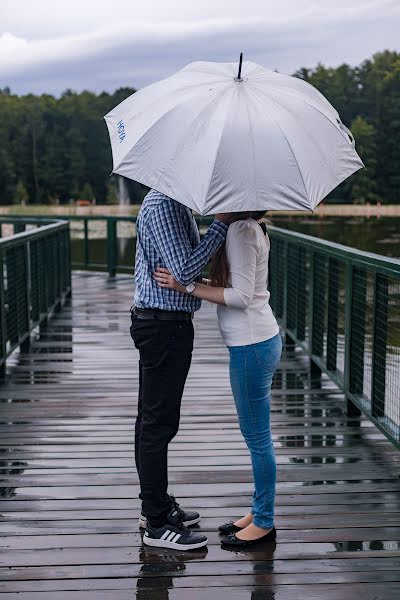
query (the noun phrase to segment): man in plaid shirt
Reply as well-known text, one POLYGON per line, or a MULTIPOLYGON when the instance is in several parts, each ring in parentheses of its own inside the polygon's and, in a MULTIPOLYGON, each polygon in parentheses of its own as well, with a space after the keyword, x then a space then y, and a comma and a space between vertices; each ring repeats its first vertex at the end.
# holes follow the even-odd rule
POLYGON ((176 201, 155 190, 151 190, 144 200, 137 220, 137 243, 135 273, 135 294, 132 315, 131 334, 140 356, 139 365, 139 388, 138 411, 135 430, 135 459, 140 481, 142 505, 141 526, 146 528, 143 542, 149 545, 185 549, 203 547, 207 542, 207 538, 184 527, 200 521, 199 513, 183 511, 172 496, 168 495, 167 457, 168 445, 178 431, 179 425, 181 400, 191 361, 193 345, 193 313, 200 308, 201 301, 190 294, 194 289, 194 282, 199 279, 205 266, 218 248, 224 243, 229 223, 224 214, 213 222, 202 241, 195 221, 189 209, 176 201), (184 285, 189 293, 185 294, 158 286, 152 275, 158 267, 165 267, 174 275, 175 279, 184 285))

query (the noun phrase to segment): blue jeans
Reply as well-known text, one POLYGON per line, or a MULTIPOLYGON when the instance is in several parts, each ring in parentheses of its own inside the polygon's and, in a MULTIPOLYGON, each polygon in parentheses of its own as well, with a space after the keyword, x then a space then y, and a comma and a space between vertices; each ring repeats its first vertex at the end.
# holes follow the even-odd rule
POLYGON ((230 355, 230 377, 232 390, 236 406, 240 428, 250 452, 255 486, 252 509, 253 523, 260 528, 268 529, 274 527, 274 511, 276 472, 276 462, 270 427, 270 400, 272 379, 280 361, 282 349, 282 340, 279 333, 275 337, 260 343, 250 345, 228 348, 230 355))

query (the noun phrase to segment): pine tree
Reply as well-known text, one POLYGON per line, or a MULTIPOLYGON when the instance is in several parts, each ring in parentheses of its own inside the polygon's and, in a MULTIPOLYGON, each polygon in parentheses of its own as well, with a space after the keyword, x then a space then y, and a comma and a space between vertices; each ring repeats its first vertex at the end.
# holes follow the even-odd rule
POLYGON ((27 190, 25 186, 21 180, 19 180, 16 185, 14 194, 13 199, 15 204, 20 204, 24 206, 28 202, 29 198, 29 196, 27 190))
POLYGON ((375 202, 380 199, 377 193, 377 188, 376 173, 377 169, 376 148, 376 131, 374 126, 366 121, 363 117, 357 116, 352 123, 351 130, 357 144, 356 148, 365 165, 365 169, 362 169, 353 176, 351 196, 357 203, 375 202))
POLYGON ((80 193, 80 199, 85 200, 93 201, 94 199, 94 194, 93 189, 90 183, 86 182, 83 187, 80 193))
POLYGON ((118 193, 114 185, 110 180, 107 185, 106 203, 112 205, 118 204, 119 202, 118 193))
POLYGON ((382 81, 382 90, 381 111, 379 124, 377 156, 379 168, 379 173, 380 179, 379 183, 380 189, 387 203, 400 203, 400 146, 400 55, 398 57, 391 69, 387 71, 382 81))

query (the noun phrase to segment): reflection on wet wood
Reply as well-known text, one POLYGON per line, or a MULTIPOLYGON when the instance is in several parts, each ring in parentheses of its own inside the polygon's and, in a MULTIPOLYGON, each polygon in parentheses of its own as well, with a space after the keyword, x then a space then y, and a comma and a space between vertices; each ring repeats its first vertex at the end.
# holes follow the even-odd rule
POLYGON ((258 547, 247 553, 232 553, 220 548, 217 524, 243 515, 249 506, 252 490, 249 458, 238 428, 229 386, 226 350, 219 339, 213 306, 205 305, 196 318, 196 350, 183 404, 180 432, 170 449, 170 487, 185 506, 199 509, 203 516, 201 527, 209 537, 208 550, 188 553, 143 548, 136 521, 139 513, 138 482, 133 459, 133 434, 137 387, 137 356, 129 336, 129 311, 132 295, 132 278, 120 276, 113 281, 98 273, 75 273, 73 301, 34 342, 31 352, 9 360, 7 378, 0 391, 0 598, 76 600, 213 600, 217 598, 239 600, 360 600, 392 600, 399 597, 400 537, 399 455, 380 433, 363 418, 345 416, 343 398, 329 379, 313 380, 301 351, 286 350, 273 389, 272 420, 279 475, 276 517, 280 543, 258 547))

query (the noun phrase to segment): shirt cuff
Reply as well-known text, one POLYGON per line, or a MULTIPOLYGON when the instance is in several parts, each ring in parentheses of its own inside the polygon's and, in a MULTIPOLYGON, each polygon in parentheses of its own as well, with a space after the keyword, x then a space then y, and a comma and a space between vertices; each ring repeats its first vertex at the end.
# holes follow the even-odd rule
POLYGON ((228 229, 228 225, 218 220, 214 220, 210 227, 210 231, 211 230, 219 235, 221 239, 221 241, 225 241, 228 229))
POLYGON ((240 304, 236 290, 231 287, 226 287, 223 292, 225 305, 230 308, 242 308, 240 304))

